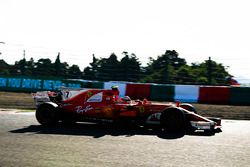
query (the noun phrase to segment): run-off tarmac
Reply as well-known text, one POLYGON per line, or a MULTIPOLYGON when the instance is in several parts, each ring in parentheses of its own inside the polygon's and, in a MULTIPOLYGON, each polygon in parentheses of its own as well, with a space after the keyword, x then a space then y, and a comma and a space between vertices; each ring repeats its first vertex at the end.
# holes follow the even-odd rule
POLYGON ((0 166, 82 166, 141 166, 145 167, 160 166, 223 166, 227 167, 232 166, 249 166, 250 162, 250 121, 222 120, 222 132, 211 135, 203 134, 202 132, 190 135, 166 135, 159 130, 150 130, 143 128, 115 128, 109 125, 104 125, 81 123, 70 125, 66 125, 60 124, 55 127, 43 127, 38 124, 33 113, 18 113, 3 111, 0 112, 0 166))

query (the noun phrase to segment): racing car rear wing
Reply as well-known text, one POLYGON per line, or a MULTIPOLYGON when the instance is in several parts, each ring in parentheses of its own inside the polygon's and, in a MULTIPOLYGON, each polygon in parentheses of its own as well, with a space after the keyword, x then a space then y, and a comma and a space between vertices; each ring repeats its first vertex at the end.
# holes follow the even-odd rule
POLYGON ((60 91, 58 92, 45 91, 41 91, 34 93, 31 94, 36 104, 36 106, 38 106, 43 103, 48 102, 50 102, 53 97, 60 96, 62 100, 66 100, 72 97, 77 95, 81 92, 88 90, 89 89, 83 88, 73 88, 61 87, 60 91))
POLYGON ((38 106, 43 103, 51 101, 50 100, 49 95, 49 91, 42 91, 34 93, 31 94, 33 99, 34 99, 36 106, 38 106))

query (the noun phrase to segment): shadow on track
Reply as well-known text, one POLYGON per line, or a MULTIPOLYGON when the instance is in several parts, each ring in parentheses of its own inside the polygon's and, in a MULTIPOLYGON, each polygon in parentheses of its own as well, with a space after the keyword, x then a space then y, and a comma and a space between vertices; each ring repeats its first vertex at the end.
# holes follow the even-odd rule
MULTIPOLYGON (((60 123, 59 124, 49 127, 38 125, 32 125, 23 128, 10 131, 12 133, 22 133, 45 134, 66 135, 87 136, 93 136, 93 138, 99 138, 107 135, 116 136, 121 136, 130 137, 136 135, 153 135, 163 139, 176 139, 181 138, 187 133, 183 132, 173 133, 168 133, 164 131, 163 131, 159 128, 150 128, 134 126, 119 126, 112 124, 103 124, 81 123, 74 123, 70 124, 60 123)), ((214 135, 212 134, 201 133, 195 134, 197 133, 193 133, 191 134, 186 134, 188 135, 209 136, 214 135)))

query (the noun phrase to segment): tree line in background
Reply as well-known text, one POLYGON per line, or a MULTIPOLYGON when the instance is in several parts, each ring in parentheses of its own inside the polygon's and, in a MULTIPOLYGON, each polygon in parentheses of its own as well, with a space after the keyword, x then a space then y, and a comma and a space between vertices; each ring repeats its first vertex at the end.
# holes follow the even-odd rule
POLYGON ((190 84, 213 85, 228 85, 232 75, 229 74, 223 65, 212 60, 210 58, 201 63, 193 63, 189 66, 185 59, 179 57, 179 54, 174 50, 167 50, 166 52, 155 59, 150 57, 147 65, 144 68, 134 53, 130 54, 127 52, 123 52, 123 57, 120 61, 113 52, 108 58, 97 58, 93 55, 92 61, 82 72, 77 64, 71 66, 66 62, 60 62, 60 53, 59 53, 54 63, 49 59, 39 59, 36 63, 32 57, 28 62, 25 58, 18 61, 16 61, 14 65, 7 64, 4 60, 0 60, 0 75, 14 75, 35 76, 58 77, 66 79, 80 79, 102 81, 118 81, 141 82, 165 84, 190 84))

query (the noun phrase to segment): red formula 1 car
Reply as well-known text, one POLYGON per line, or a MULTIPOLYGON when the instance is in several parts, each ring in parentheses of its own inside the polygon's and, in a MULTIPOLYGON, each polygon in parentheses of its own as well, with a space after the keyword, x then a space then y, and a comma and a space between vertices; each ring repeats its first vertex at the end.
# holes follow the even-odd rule
POLYGON ((51 93, 47 93, 39 98, 35 97, 37 104, 36 117, 38 122, 43 125, 51 125, 56 123, 59 121, 72 121, 77 122, 81 121, 102 122, 124 122, 137 123, 140 125, 154 125, 159 126, 163 129, 170 132, 182 131, 186 130, 193 131, 197 130, 214 131, 219 128, 221 128, 221 120, 217 118, 206 118, 200 115, 196 114, 194 107, 190 104, 184 103, 156 103, 148 101, 145 98, 143 101, 137 100, 132 100, 127 96, 120 98, 118 96, 120 92, 116 89, 109 90, 87 89, 86 90, 72 91, 65 91, 59 94, 51 93))

